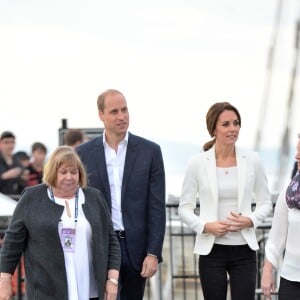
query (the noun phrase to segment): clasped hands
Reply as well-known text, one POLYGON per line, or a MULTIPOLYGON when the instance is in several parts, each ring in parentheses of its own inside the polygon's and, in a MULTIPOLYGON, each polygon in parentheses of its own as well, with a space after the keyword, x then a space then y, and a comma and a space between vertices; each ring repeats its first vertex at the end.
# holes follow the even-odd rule
POLYGON ((205 225, 204 229, 204 233, 209 233, 219 237, 224 235, 229 232, 238 232, 245 228, 248 228, 253 226, 252 220, 249 217, 243 216, 241 214, 233 212, 230 212, 230 215, 228 216, 226 220, 221 221, 207 222, 205 225))

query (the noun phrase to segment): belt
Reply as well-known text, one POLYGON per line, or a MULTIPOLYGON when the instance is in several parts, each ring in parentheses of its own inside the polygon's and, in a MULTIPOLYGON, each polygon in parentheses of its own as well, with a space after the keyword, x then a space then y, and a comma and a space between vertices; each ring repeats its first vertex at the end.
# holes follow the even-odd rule
POLYGON ((123 239, 125 239, 126 238, 125 231, 116 230, 115 232, 118 238, 123 239))

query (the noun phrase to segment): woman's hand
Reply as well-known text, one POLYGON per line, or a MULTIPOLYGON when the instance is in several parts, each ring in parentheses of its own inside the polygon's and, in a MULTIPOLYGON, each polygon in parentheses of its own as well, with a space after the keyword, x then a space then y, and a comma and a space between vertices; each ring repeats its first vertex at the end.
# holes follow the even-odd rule
POLYGON ((0 300, 11 300, 12 298, 13 291, 12 290, 12 279, 8 277, 0 277, 0 300))
POLYGON ((246 216, 242 216, 241 214, 233 212, 231 212, 229 217, 227 217, 227 219, 230 223, 230 225, 228 231, 235 232, 241 231, 241 230, 245 228, 249 228, 253 226, 253 224, 252 220, 248 217, 246 216))
POLYGON ((271 299, 271 293, 274 293, 275 291, 275 287, 273 273, 273 267, 271 263, 267 260, 265 260, 265 264, 264 264, 261 282, 261 285, 262 291, 266 299, 271 299))
POLYGON ((225 235, 228 231, 230 226, 229 222, 225 221, 217 221, 213 222, 207 222, 204 227, 204 233, 209 233, 214 235, 218 237, 225 235))
POLYGON ((104 300, 115 300, 117 299, 118 289, 118 285, 117 285, 109 280, 106 281, 105 295, 104 300))

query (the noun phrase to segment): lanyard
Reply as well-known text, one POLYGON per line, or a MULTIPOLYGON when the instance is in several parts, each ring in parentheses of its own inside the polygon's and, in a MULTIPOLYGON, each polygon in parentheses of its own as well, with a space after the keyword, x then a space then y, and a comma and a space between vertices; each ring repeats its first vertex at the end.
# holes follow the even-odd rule
MULTIPOLYGON (((74 222, 77 223, 78 213, 78 205, 79 191, 79 187, 76 191, 75 196, 75 213, 74 222)), ((55 199, 53 191, 51 185, 49 188, 50 192, 51 200, 52 201, 55 203, 55 199)))

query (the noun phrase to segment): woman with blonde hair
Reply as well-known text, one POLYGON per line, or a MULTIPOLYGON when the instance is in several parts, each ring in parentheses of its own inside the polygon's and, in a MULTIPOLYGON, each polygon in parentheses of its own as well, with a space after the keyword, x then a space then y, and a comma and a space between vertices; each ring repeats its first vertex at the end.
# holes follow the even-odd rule
POLYGON ((98 190, 86 186, 87 178, 82 162, 71 146, 61 146, 54 151, 45 165, 43 183, 38 185, 26 188, 21 196, 13 215, 10 225, 5 235, 0 257, 0 299, 10 299, 12 295, 11 284, 12 275, 23 253, 24 252, 26 292, 27 299, 35 299, 52 300, 56 299, 67 300, 77 300, 98 299, 115 300, 117 295, 120 263, 120 251, 118 241, 113 229, 109 211, 102 195, 98 190))

